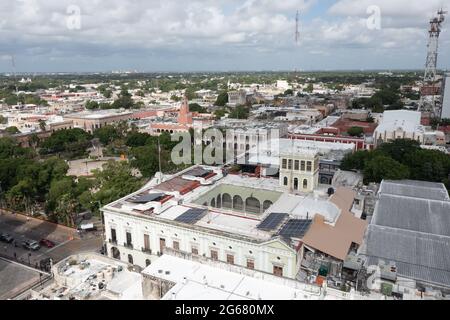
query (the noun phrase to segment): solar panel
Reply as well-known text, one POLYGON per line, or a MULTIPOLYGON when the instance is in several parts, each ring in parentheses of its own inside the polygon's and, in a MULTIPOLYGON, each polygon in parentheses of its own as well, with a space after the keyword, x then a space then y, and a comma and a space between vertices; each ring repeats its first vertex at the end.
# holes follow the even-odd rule
POLYGON ((309 228, 312 222, 312 220, 308 220, 290 219, 283 227, 278 234, 285 238, 301 238, 305 235, 309 228))
POLYGON ((268 231, 275 230, 288 215, 289 214, 283 213, 270 213, 257 227, 257 229, 268 231))
POLYGON ((150 193, 152 194, 147 194, 139 195, 135 197, 130 199, 129 202, 136 203, 146 203, 154 201, 159 199, 165 196, 165 194, 161 193, 150 193))
POLYGON ((180 222, 188 224, 194 224, 201 219, 206 215, 208 210, 204 209, 189 209, 189 210, 177 217, 174 221, 180 222))
POLYGON ((203 169, 204 168, 194 168, 186 173, 186 175, 197 177, 204 177, 211 173, 211 171, 203 169))

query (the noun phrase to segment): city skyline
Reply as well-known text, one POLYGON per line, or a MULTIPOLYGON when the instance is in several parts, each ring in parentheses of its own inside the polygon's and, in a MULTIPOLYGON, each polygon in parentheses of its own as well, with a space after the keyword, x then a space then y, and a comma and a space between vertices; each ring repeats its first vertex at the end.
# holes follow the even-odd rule
MULTIPOLYGON (((410 1, 300 0, 277 2, 264 0, 234 1, 221 1, 197 0, 181 6, 174 1, 134 1, 127 5, 112 1, 55 1, 24 0, 20 1, 6 1, 0 4, 0 48, 0 72, 9 73, 14 71, 11 56, 15 58, 15 72, 106 72, 113 70, 136 70, 140 72, 173 72, 297 70, 356 70, 423 69, 426 53, 428 20, 442 7, 448 10, 450 1, 410 1), (295 43, 295 18, 297 9, 300 11, 300 42, 295 43)), ((445 58, 450 54, 450 39, 445 22, 441 38, 439 69, 448 69, 450 65, 445 58)))

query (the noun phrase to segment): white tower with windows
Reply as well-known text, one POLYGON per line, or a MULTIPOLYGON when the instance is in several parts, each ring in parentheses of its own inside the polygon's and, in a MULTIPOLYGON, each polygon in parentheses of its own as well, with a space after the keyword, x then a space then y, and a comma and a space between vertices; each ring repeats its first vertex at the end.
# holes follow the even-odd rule
POLYGON ((318 185, 319 179, 319 158, 317 150, 305 149, 298 149, 298 148, 290 152, 280 153, 280 185, 291 192, 295 193, 304 192, 313 192, 318 185))

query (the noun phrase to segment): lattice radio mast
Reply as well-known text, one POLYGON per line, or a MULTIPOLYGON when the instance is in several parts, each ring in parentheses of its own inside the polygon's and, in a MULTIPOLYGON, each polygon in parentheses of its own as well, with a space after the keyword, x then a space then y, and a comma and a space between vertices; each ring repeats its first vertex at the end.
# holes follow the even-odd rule
POLYGON ((433 83, 436 81, 437 69, 437 63, 439 42, 439 38, 441 31, 442 23, 444 22, 447 11, 443 11, 442 9, 438 11, 437 16, 430 20, 429 38, 428 45, 428 52, 426 62, 424 78, 424 82, 429 83, 433 83))
POLYGON ((295 41, 298 46, 300 38, 299 26, 300 28, 299 17, 299 12, 297 9, 296 16, 296 22, 295 37, 295 41))

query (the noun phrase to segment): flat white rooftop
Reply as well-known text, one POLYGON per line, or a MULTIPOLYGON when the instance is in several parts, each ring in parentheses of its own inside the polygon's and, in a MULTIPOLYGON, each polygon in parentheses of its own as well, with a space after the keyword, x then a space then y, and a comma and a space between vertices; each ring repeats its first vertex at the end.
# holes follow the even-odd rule
POLYGON ((161 299, 166 300, 316 300, 320 298, 320 288, 315 286, 306 285, 290 279, 278 278, 272 275, 267 275, 254 271, 245 270, 252 273, 247 275, 204 264, 175 257, 168 255, 163 255, 143 271, 142 274, 160 278, 177 284, 161 299))

